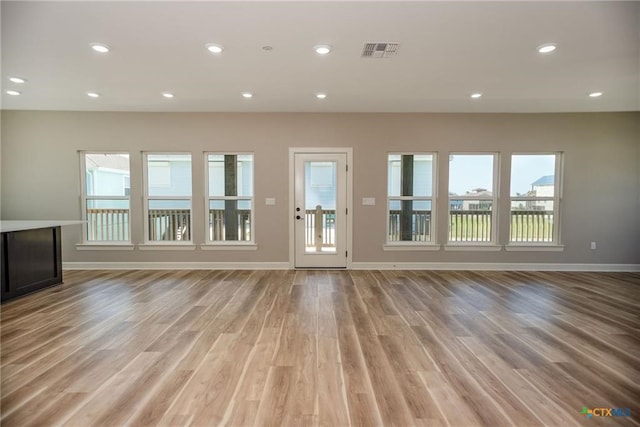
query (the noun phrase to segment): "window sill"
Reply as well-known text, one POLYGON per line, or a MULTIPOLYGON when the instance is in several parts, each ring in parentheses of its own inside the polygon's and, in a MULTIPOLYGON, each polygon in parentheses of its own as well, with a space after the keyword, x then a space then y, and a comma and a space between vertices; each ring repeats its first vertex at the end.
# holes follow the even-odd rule
POLYGON ((254 251, 258 249, 258 245, 254 243, 244 243, 232 242, 230 243, 213 243, 203 244, 199 245, 199 249, 207 251, 254 251))
POLYGON ((98 250, 115 251, 119 250, 126 251, 130 251, 134 250, 135 245, 128 243, 106 243, 108 242, 101 243, 97 243, 84 243, 75 245, 76 250, 81 251, 98 250))
POLYGON ((564 251, 564 245, 547 245, 525 244, 513 244, 509 245, 504 245, 506 251, 512 251, 516 252, 520 251, 545 252, 560 252, 564 251))
POLYGON ((190 243, 167 243, 163 244, 153 243, 147 243, 143 244, 139 244, 138 249, 143 251, 147 250, 174 251, 180 251, 195 250, 197 245, 190 243))
POLYGON ((392 244, 383 244, 383 251, 440 251, 442 245, 434 244, 417 244, 413 243, 409 244, 399 244, 396 243, 392 244))
POLYGON ((444 245, 444 250, 447 251, 501 251, 503 247, 499 245, 475 244, 470 243, 465 245, 459 244, 452 244, 444 245))

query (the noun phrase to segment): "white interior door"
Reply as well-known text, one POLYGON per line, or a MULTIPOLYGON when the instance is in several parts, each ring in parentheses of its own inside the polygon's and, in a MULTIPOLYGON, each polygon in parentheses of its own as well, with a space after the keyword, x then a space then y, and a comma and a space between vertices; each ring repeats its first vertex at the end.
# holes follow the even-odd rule
POLYGON ((343 268, 347 266, 347 153, 294 153, 294 225, 295 267, 322 267, 343 268))

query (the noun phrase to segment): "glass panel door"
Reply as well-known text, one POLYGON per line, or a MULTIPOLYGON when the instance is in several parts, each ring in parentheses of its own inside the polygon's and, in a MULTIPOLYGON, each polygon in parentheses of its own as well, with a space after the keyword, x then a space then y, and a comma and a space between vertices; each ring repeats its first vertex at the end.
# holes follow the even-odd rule
POLYGON ((336 181, 337 161, 305 161, 305 252, 310 253, 327 252, 336 253, 335 219, 337 200, 336 181))
POLYGON ((296 267, 346 267, 346 154, 339 153, 319 154, 312 154, 296 153, 295 158, 295 238, 296 254, 295 263, 296 267))

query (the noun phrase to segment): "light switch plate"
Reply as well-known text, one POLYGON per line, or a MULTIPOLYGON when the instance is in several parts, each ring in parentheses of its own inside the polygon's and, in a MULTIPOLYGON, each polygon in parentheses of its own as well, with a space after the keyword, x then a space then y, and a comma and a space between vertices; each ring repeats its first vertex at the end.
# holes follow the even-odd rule
POLYGON ((362 198, 362 205, 370 206, 374 206, 375 204, 375 198, 371 197, 364 197, 366 198, 362 198))
POLYGON ((268 205, 276 205, 276 199, 274 198, 266 198, 265 200, 265 204, 268 205))

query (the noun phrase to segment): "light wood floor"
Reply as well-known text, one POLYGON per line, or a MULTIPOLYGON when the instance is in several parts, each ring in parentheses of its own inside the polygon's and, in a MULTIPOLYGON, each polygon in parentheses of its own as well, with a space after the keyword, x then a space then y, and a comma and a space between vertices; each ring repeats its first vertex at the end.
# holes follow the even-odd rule
POLYGON ((370 425, 489 426, 640 425, 640 274, 588 273, 310 271, 131 271, 65 272, 65 285, 1 305, 1 421, 3 426, 54 425, 281 425, 366 426, 370 425), (583 407, 629 407, 633 417, 586 419, 580 412, 583 407))

